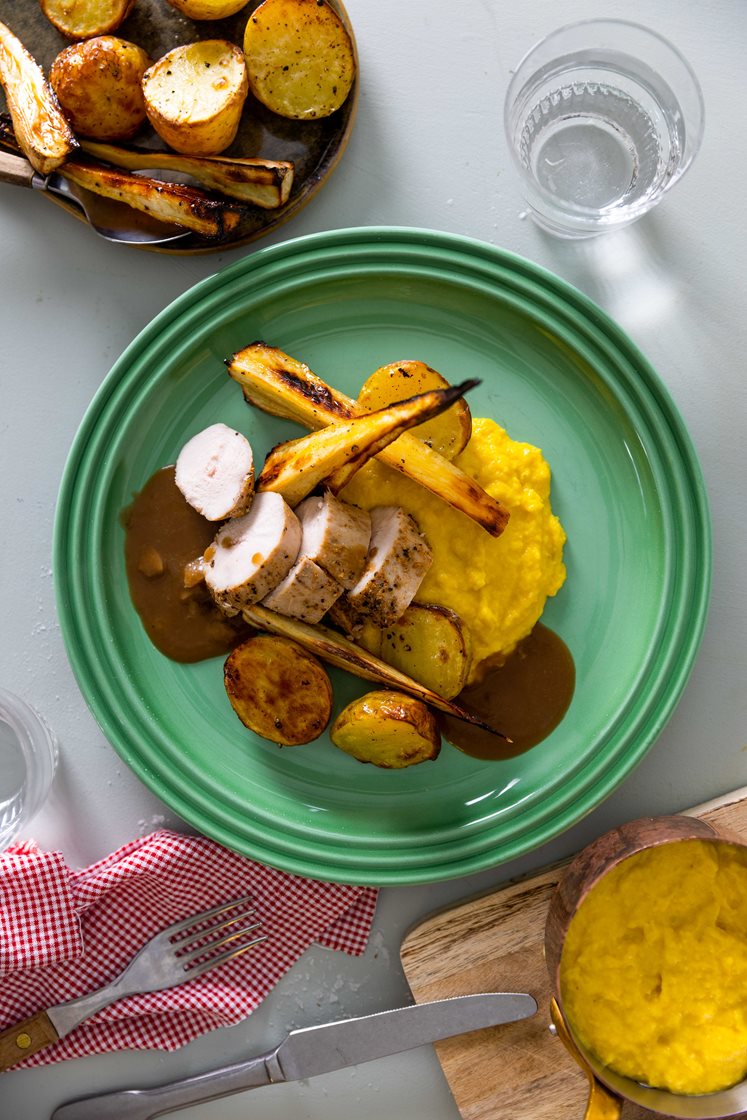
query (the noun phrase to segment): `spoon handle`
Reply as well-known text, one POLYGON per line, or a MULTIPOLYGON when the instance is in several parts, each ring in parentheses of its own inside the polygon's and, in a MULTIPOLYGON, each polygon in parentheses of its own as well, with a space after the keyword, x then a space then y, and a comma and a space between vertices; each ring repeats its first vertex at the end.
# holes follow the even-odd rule
POLYGON ((0 182, 5 182, 14 185, 32 187, 36 172, 32 165, 23 157, 0 151, 0 182))
POLYGON ((620 1120, 623 1101, 598 1081, 580 1053, 569 1033, 561 1011, 554 997, 550 1006, 551 1019, 557 1035, 571 1056, 586 1076, 589 1084, 589 1096, 583 1120, 620 1120))

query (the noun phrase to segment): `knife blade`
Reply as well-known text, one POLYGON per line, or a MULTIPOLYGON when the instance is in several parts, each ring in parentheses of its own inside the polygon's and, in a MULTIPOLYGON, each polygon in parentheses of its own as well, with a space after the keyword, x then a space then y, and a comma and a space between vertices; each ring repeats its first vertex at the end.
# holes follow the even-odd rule
POLYGON ((175 1110, 267 1084, 301 1080, 395 1054, 457 1035, 530 1017, 537 1011, 537 1003, 531 995, 522 993, 478 993, 413 1005, 292 1031, 275 1049, 253 1059, 152 1088, 117 1091, 79 1099, 57 1107, 51 1120, 148 1120, 175 1110))

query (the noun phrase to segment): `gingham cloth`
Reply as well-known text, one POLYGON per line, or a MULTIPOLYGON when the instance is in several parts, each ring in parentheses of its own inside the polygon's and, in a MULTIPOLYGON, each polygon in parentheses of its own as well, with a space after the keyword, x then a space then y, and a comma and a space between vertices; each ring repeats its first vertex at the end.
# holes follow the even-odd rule
POLYGON ((281 977, 313 942, 357 956, 365 950, 377 901, 376 889, 319 882, 274 870, 232 852, 211 840, 161 830, 128 844, 84 870, 68 869, 60 853, 46 853, 26 844, 0 854, 0 1030, 39 1011, 102 986, 117 976, 148 938, 176 920, 249 893, 267 939, 240 956, 174 989, 126 998, 96 1014, 64 1038, 18 1065, 29 1066, 119 1049, 175 1049, 211 1029, 238 1023, 256 1008, 281 977))

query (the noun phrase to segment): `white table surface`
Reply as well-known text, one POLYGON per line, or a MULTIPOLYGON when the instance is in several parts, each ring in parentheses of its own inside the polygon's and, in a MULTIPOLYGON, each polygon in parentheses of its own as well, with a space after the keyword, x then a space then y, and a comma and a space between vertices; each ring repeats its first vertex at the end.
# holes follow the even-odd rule
MULTIPOLYGON (((691 432, 703 468, 712 508, 715 561, 710 617, 697 662, 676 712, 651 752, 617 792, 575 828, 531 855, 483 874, 435 886, 383 890, 369 948, 360 960, 318 949, 307 953, 257 1013, 241 1025, 214 1033, 173 1054, 120 1054, 7 1073, 0 1078, 1 1120, 47 1120, 57 1103, 102 1089, 153 1084, 240 1059, 277 1042, 287 1028, 393 1006, 410 999, 397 954, 403 933, 428 912, 570 853, 607 828, 629 817, 681 809, 747 783, 747 578, 747 387, 747 134, 745 129, 747 6, 743 0, 625 0, 574 0, 508 4, 494 0, 346 0, 360 49, 362 93, 354 136, 330 183, 294 221, 265 243, 327 229, 361 225, 417 226, 457 232, 515 251, 561 275, 597 301, 629 332, 665 381, 691 432), (707 112, 704 146, 691 170, 654 213, 629 230, 590 242, 562 243, 545 237, 527 218, 502 133, 502 97, 512 67, 536 39, 559 23, 599 15, 636 19, 669 36, 688 57, 702 82, 707 112)), ((157 312, 195 283, 253 249, 184 259, 134 251, 107 244, 32 193, 0 185, 0 465, 3 541, 0 557, 0 682, 39 706, 60 737, 62 761, 51 799, 28 832, 45 848, 59 849, 72 866, 83 866, 160 825, 180 827, 180 822, 121 762, 90 716, 68 665, 54 606, 51 543, 57 487, 73 436, 91 398, 118 355, 157 312)), ((254 1120, 282 1118, 456 1120, 457 1111, 432 1049, 424 1049, 295 1085, 272 1087, 186 1110, 183 1120, 237 1120, 250 1110, 254 1120)))

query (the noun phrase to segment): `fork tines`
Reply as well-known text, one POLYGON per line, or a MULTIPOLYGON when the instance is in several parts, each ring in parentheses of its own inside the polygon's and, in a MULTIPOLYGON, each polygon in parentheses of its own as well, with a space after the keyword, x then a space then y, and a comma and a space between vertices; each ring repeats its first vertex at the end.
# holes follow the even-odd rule
POLYGON ((161 934, 173 947, 186 972, 195 977, 230 959, 237 957, 266 939, 266 933, 248 937, 262 926, 261 920, 246 921, 256 915, 256 909, 249 905, 252 896, 247 895, 176 922, 161 934))

